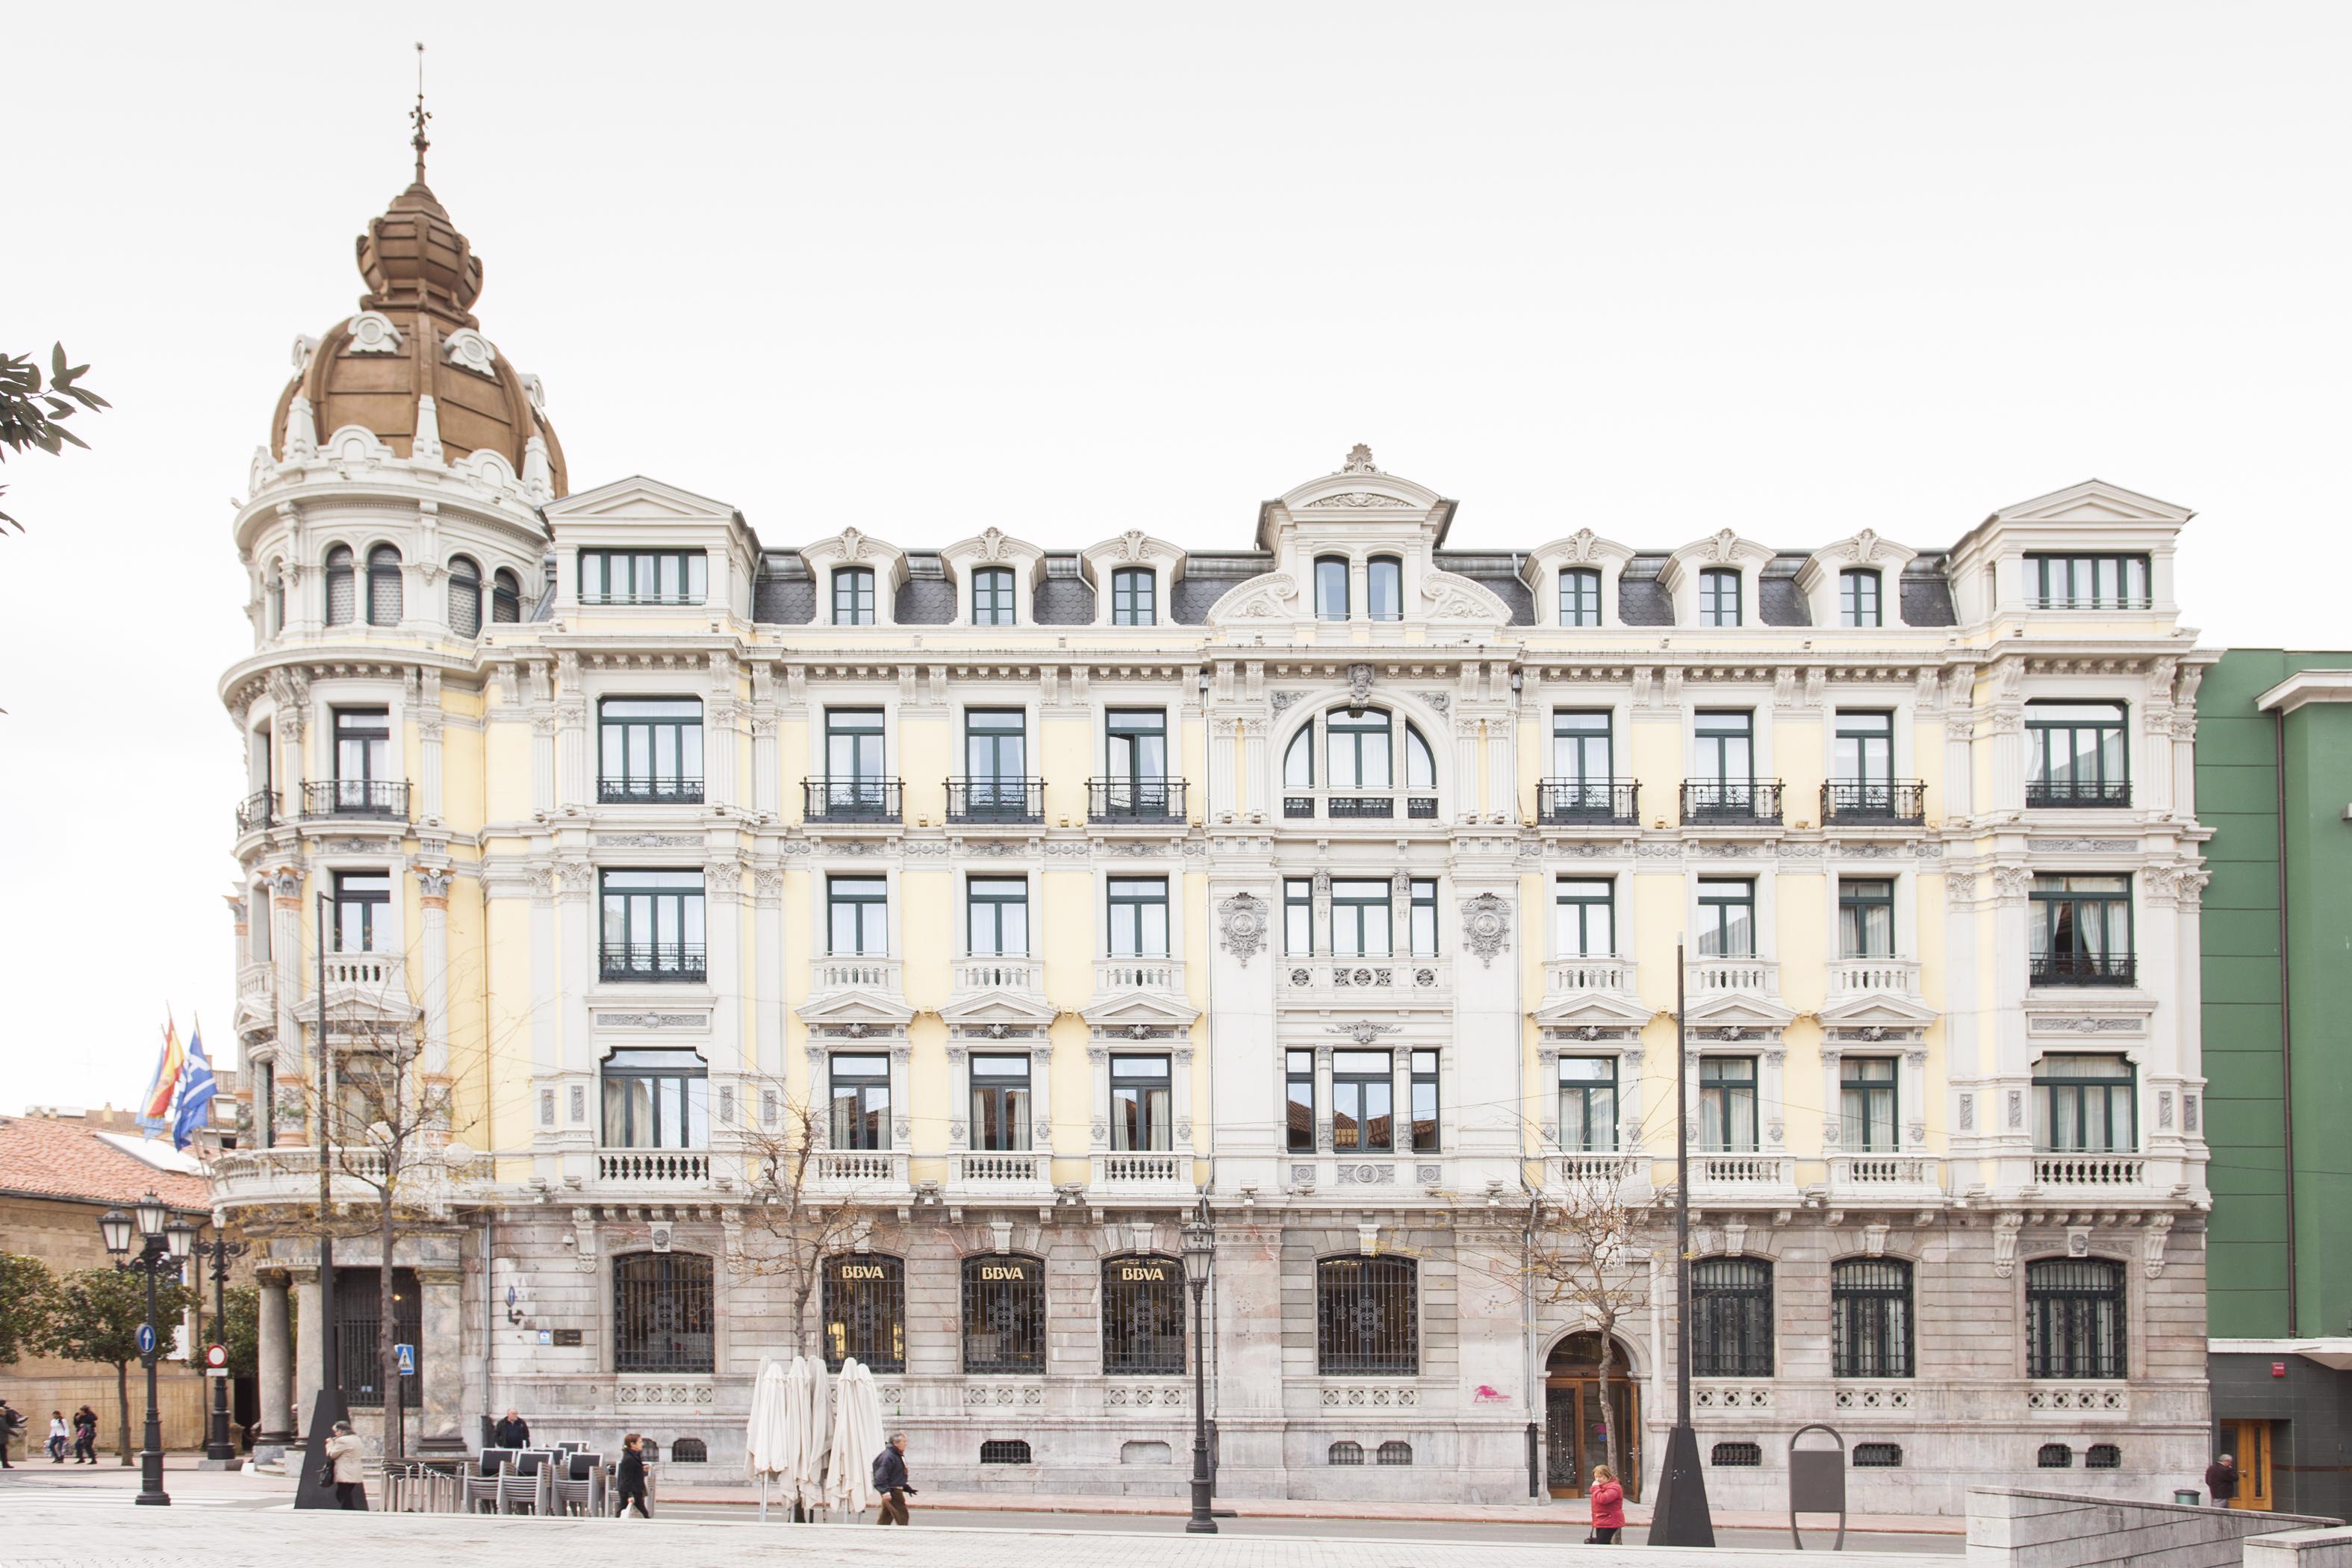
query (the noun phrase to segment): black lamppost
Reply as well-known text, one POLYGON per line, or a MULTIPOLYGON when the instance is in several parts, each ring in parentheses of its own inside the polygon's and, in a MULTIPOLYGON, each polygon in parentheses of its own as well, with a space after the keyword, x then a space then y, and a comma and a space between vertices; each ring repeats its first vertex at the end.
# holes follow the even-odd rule
POLYGON ((1192 1299, 1194 1321, 1192 1337, 1195 1383, 1195 1424, 1191 1517, 1186 1527, 1188 1533, 1217 1533, 1211 1513, 1210 1457, 1205 1412, 1203 1300, 1213 1261, 1214 1234, 1206 1197, 1202 1198, 1193 1218, 1183 1226, 1183 1263, 1192 1299))
POLYGON ((147 1405, 142 1456, 142 1489, 134 1502, 143 1506, 168 1506, 172 1500, 163 1486, 163 1460, 157 1396, 157 1364, 163 1347, 155 1321, 157 1277, 167 1269, 176 1277, 185 1263, 196 1233, 194 1227, 177 1218, 166 1223, 167 1206, 151 1192, 134 1205, 141 1246, 137 1254, 131 1254, 132 1216, 112 1208, 99 1220, 104 1244, 117 1268, 142 1273, 146 1282, 146 1314, 141 1355, 146 1376, 147 1405))
MULTIPOLYGON (((225 1294, 230 1261, 248 1252, 248 1243, 230 1240, 221 1235, 209 1241, 198 1237, 193 1247, 197 1257, 210 1258, 215 1295, 214 1342, 227 1345, 225 1294)), ((207 1375, 213 1386, 212 1414, 205 1456, 207 1462, 233 1464, 236 1453, 230 1436, 229 1380, 225 1366, 219 1375, 207 1375)), ((219 1211, 215 1212, 215 1225, 219 1223, 219 1211)))

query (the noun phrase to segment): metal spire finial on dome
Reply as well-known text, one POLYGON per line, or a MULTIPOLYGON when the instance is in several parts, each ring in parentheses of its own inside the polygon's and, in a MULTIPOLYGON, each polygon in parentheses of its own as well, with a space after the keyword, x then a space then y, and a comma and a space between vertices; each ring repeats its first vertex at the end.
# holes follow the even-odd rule
POLYGON ((425 153, 430 144, 426 133, 426 126, 432 117, 425 107, 424 88, 424 59, 425 45, 421 40, 415 45, 417 54, 417 73, 418 84, 416 103, 410 116, 414 129, 412 142, 415 156, 415 180, 418 185, 424 184, 425 178, 425 153))

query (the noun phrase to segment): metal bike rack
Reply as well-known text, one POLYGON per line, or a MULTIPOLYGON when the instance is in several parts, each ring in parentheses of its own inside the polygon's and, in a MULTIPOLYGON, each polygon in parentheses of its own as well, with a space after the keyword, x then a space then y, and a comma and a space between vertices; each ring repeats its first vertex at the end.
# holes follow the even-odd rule
POLYGON ((1796 1518, 1800 1512, 1835 1513, 1838 1517, 1837 1537, 1831 1550, 1843 1550, 1847 1522, 1845 1446, 1842 1435, 1829 1426, 1816 1423, 1801 1427, 1790 1438, 1789 1457, 1790 1519, 1792 1541, 1796 1550, 1804 1550, 1796 1518), (1814 1430, 1829 1435, 1838 1444, 1834 1450, 1800 1449, 1799 1440, 1814 1430))

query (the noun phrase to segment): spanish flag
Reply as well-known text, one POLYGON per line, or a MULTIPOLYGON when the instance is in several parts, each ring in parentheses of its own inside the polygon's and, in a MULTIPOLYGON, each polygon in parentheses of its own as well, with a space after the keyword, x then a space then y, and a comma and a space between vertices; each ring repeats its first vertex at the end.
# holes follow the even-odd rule
POLYGON ((171 1124, 173 1101, 185 1064, 185 1050, 177 1037, 175 1026, 168 1016, 163 1034, 163 1043, 153 1081, 142 1100, 139 1116, 140 1124, 152 1135, 171 1124))

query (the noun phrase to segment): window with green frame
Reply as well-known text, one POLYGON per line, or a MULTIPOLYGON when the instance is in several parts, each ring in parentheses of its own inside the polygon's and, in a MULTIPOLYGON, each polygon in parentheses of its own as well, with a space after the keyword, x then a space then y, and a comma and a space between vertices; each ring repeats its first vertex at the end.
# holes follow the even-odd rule
POLYGON ((1560 571, 1559 578, 1559 625, 1570 627, 1596 627, 1601 624, 1601 573, 1591 568, 1570 568, 1560 571))
POLYGON ((867 567, 837 567, 832 574, 832 623, 835 625, 875 625, 877 620, 876 580, 874 569, 867 567))
POLYGON ((1613 1152, 1617 1147, 1618 1098, 1617 1062, 1614 1057, 1591 1056, 1577 1057, 1562 1056, 1559 1061, 1559 1144, 1567 1152, 1613 1152))
POLYGON ((1698 588, 1699 625, 1710 627, 1737 627, 1742 624, 1742 591, 1741 575, 1737 570, 1709 569, 1700 573, 1698 588))
POLYGON ((1755 883, 1749 879, 1702 879, 1698 885, 1698 914, 1697 950, 1700 956, 1709 958, 1751 958, 1756 957, 1755 883))
POLYGON ((1840 576, 1840 613, 1842 625, 1850 627, 1878 627, 1884 625, 1881 599, 1882 577, 1877 571, 1866 567, 1843 570, 1840 576))
POLYGON ((1285 879, 1283 888, 1285 953, 1291 956, 1309 956, 1314 952, 1312 881, 1304 878, 1285 879))
POLYGON ((2137 1150, 2135 1068, 2125 1057, 2100 1055, 2054 1055, 2043 1057, 2034 1067, 2032 1082, 2035 1102, 2035 1147, 2041 1152, 2129 1153, 2137 1150))
POLYGON ((972 624, 976 626, 1008 626, 1015 624, 1015 583, 1013 571, 1004 567, 986 567, 976 570, 972 575, 972 624))
POLYGON ((1842 879, 1839 885, 1840 957, 1848 958, 1892 958, 1895 952, 1894 913, 1894 881, 1882 879, 1842 879))
POLYGON ((1714 1152, 1755 1152, 1759 1149, 1757 1058, 1750 1057, 1710 1057, 1702 1058, 1699 1069, 1700 1108, 1699 1148, 1714 1152))
POLYGON ((1843 1149, 1854 1152, 1888 1153, 1899 1149, 1895 1058, 1848 1056, 1841 1058, 1841 1140, 1843 1149))
POLYGON ((2027 805, 2128 805, 2130 801, 2126 708, 2124 703, 2037 700, 2027 704, 2025 718, 2027 746, 2027 805))
POLYGON ((2032 983, 2053 985, 2128 984, 2134 977, 2130 878, 2121 874, 2037 875, 2031 881, 2028 934, 2032 983))
POLYGON ((2151 606, 2150 558, 2145 554, 2035 553, 2026 556, 2027 582, 2037 607, 2068 609, 2144 609, 2151 606))
POLYGON ((1561 878, 1555 879, 1554 954, 1560 957, 1600 957, 1614 955, 1613 879, 1606 878, 1561 878))

